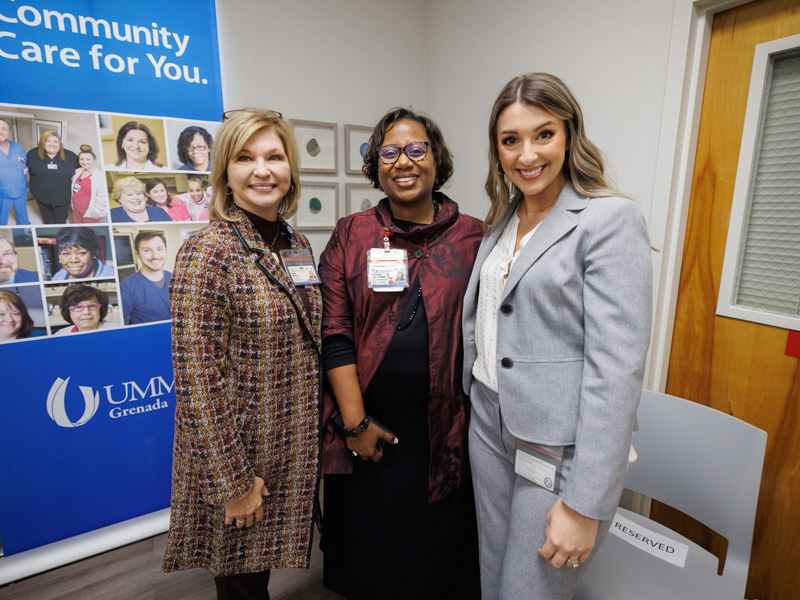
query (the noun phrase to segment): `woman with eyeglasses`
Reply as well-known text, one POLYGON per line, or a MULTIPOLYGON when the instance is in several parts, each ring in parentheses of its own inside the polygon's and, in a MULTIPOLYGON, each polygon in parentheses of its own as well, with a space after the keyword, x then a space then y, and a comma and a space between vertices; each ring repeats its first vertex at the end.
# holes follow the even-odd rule
POLYGON ((65 227, 56 234, 58 257, 62 268, 53 275, 52 281, 62 281, 70 279, 82 279, 109 276, 113 277, 115 273, 114 267, 106 265, 100 260, 99 248, 100 240, 94 231, 88 227, 65 227))
POLYGON ((202 127, 196 126, 191 126, 184 129, 179 136, 177 144, 179 160, 183 163, 178 169, 182 171, 194 171, 209 172, 211 165, 210 156, 213 143, 213 138, 209 132, 202 127))
POLYGON ((299 157, 291 126, 276 112, 248 109, 228 112, 217 134, 213 159, 213 194, 209 208, 211 223, 187 239, 178 253, 170 285, 174 373, 177 402, 170 531, 164 562, 165 572, 201 567, 213 574, 219 599, 267 598, 270 570, 288 567, 308 568, 318 481, 321 293, 305 272, 315 266, 308 240, 285 223, 296 211, 299 198, 299 157))
POLYGON ((387 196, 375 207, 340 220, 319 262, 324 304, 323 335, 323 364, 330 386, 324 400, 322 443, 325 480, 323 538, 325 587, 349 598, 390 599, 479 598, 476 525, 466 446, 469 407, 460 384, 462 359, 460 332, 462 300, 481 235, 481 222, 459 212, 458 205, 439 190, 453 173, 452 158, 438 127, 430 118, 408 109, 394 108, 375 125, 364 160, 363 173, 387 196))
POLYGON ((67 287, 62 296, 60 305, 62 317, 70 324, 57 331, 54 335, 63 335, 118 328, 120 324, 105 320, 109 311, 109 298, 105 291, 84 284, 74 284, 67 287))
POLYGON ((491 112, 489 128, 489 170, 485 187, 492 203, 485 224, 486 232, 465 297, 464 318, 465 363, 463 383, 471 398, 470 453, 480 533, 481 582, 484 600, 531 598, 566 600, 572 597, 588 562, 608 531, 621 495, 642 386, 651 325, 651 254, 645 219, 636 203, 613 190, 607 178, 602 154, 586 135, 581 107, 564 82, 549 74, 531 73, 512 79, 499 94, 491 112))

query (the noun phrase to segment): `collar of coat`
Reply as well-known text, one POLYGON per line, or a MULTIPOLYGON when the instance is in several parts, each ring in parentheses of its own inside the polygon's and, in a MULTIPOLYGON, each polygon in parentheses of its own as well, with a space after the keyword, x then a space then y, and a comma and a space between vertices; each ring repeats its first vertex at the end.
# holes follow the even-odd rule
POLYGON ((448 228, 456 221, 459 215, 458 205, 442 192, 433 192, 433 199, 441 206, 433 223, 414 225, 407 233, 394 224, 388 198, 383 198, 374 210, 382 228, 399 235, 412 237, 416 235, 426 237, 448 228))
MULTIPOLYGON (((244 250, 255 255, 254 262, 270 281, 285 293, 290 299, 301 322, 312 340, 317 352, 320 352, 320 336, 318 327, 314 327, 305 311, 297 289, 279 261, 275 260, 268 246, 254 225, 241 209, 235 205, 231 205, 228 211, 229 215, 239 219, 235 222, 229 223, 232 235, 242 244, 244 250)), ((281 227, 287 227, 292 237, 291 242, 293 247, 302 247, 310 249, 310 246, 304 244, 298 245, 293 229, 281 219, 281 227)), ((309 301, 313 302, 312 295, 309 293, 309 301)))

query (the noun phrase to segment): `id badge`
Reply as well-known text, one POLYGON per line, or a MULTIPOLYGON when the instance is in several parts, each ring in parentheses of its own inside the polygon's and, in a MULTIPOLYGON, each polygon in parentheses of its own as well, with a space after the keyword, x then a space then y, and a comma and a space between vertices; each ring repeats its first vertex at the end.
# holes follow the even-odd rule
POLYGON ((285 270, 291 279, 295 286, 310 285, 319 285, 321 281, 315 266, 311 251, 307 249, 288 249, 284 250, 280 250, 280 256, 285 270))
POLYGON ((48 163, 47 168, 50 170, 56 170, 58 169, 58 165, 53 163, 48 163))
POLYGON ((409 287, 408 278, 408 261, 406 249, 371 248, 367 252, 367 286, 377 292, 388 292, 401 291, 409 287))
POLYGON ((560 475, 563 457, 563 447, 545 446, 516 439, 514 469, 516 474, 557 495, 560 490, 560 475))
POLYGON ((81 185, 77 180, 73 186, 73 190, 72 188, 73 193, 78 193, 81 189, 81 185))

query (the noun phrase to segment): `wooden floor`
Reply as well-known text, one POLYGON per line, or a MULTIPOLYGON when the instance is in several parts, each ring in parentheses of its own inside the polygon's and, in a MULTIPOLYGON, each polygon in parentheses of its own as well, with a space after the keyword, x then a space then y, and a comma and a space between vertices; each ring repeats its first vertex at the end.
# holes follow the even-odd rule
MULTIPOLYGON (((161 572, 161 563, 166 544, 166 533, 47 572, 0 588, 0 600, 216 600, 213 578, 205 570, 199 569, 167 574, 161 572)), ((342 596, 324 589, 322 582, 322 554, 318 547, 318 536, 316 531, 310 570, 292 569, 277 570, 272 573, 269 588, 271 600, 341 600, 342 596)))

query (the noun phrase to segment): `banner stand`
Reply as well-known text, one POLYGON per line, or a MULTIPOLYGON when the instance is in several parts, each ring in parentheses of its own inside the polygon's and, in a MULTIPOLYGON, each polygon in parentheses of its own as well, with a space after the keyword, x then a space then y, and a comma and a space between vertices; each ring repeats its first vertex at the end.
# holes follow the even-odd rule
POLYGON ((29 550, 0 558, 0 586, 34 575, 110 550, 166 532, 169 525, 169 507, 161 510, 29 550))

